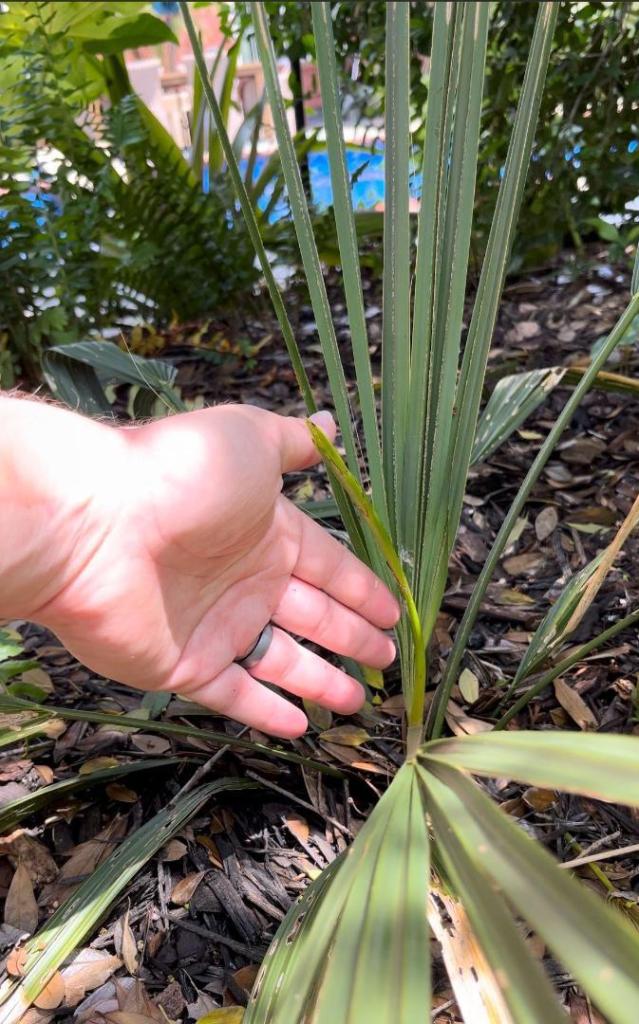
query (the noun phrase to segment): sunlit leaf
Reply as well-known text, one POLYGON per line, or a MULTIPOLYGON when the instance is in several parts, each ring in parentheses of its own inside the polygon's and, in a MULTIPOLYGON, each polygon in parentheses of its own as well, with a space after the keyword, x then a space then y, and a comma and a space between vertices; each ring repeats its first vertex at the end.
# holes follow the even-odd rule
POLYGON ((534 370, 502 378, 496 385, 478 423, 471 458, 473 464, 484 460, 506 440, 546 398, 549 393, 561 382, 565 372, 564 368, 550 368, 534 370))
POLYGON ((586 794, 594 798, 639 807, 639 737, 602 734, 584 735, 576 732, 522 731, 513 732, 491 732, 429 743, 422 748, 423 756, 476 774, 510 779, 539 787, 586 794))
POLYGON ((489 876, 492 883, 530 924, 613 1024, 634 1024, 639 1003, 639 934, 620 914, 566 872, 558 869, 552 858, 540 844, 531 840, 518 825, 497 809, 472 781, 453 768, 431 762, 430 770, 421 776, 428 791, 428 804, 436 807, 465 854, 468 863, 481 873, 489 876))
MULTIPOLYGON (((520 1024, 560 1024, 565 1018, 544 972, 528 949, 509 908, 485 871, 469 857, 462 843, 434 800, 428 806, 437 839, 437 850, 447 875, 451 879, 472 928, 470 936, 460 936, 460 942, 476 942, 492 973, 489 990, 494 992, 492 1009, 495 1015, 492 1019, 520 1024), (499 995, 505 1007, 499 1006, 499 995)), ((482 969, 476 959, 473 965, 475 975, 482 969)), ((451 981, 456 992, 455 977, 451 971, 451 981)), ((464 1019, 470 1023, 474 1018, 465 1015, 464 1019)))
POLYGON ((428 835, 420 791, 413 766, 403 768, 372 813, 347 853, 321 875, 286 917, 260 971, 245 1017, 245 1024, 330 1024, 348 1020, 349 1024, 415 1024, 429 1004, 429 955, 425 881, 428 877, 428 835))

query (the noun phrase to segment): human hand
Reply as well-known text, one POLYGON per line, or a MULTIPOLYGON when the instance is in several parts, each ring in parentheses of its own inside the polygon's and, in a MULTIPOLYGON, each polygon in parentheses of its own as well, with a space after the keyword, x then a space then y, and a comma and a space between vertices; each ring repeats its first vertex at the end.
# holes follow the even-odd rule
MULTIPOLYGON (((393 626, 399 617, 399 605, 374 574, 324 530, 281 495, 282 473, 308 467, 319 460, 304 420, 283 417, 248 406, 227 405, 125 429, 108 428, 71 415, 75 434, 73 466, 48 468, 49 487, 74 480, 72 512, 56 522, 55 544, 67 556, 58 571, 64 581, 54 595, 26 615, 49 626, 83 663, 105 676, 147 690, 171 690, 249 725, 285 738, 300 735, 308 725, 304 713, 258 679, 342 713, 355 712, 365 699, 357 681, 294 641, 291 633, 379 669, 393 661, 394 644, 381 630, 393 626), (234 660, 243 656, 269 621, 275 624, 272 643, 261 661, 248 672, 234 660), (81 432, 91 433, 84 445, 81 432)), ((320 414, 319 424, 332 439, 336 430, 329 414, 320 414)))

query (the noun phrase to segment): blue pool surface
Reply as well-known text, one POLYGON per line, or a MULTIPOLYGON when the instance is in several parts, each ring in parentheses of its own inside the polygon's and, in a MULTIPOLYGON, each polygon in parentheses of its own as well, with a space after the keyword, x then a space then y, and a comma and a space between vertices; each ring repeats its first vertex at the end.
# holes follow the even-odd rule
MULTIPOLYGON (((352 179, 352 195, 355 209, 371 209, 384 200, 384 154, 358 148, 346 148, 346 161, 348 172, 352 179)), ((332 205, 332 192, 328 154, 325 150, 317 150, 308 154, 312 200, 318 209, 322 210, 332 205)), ((419 197, 421 188, 421 175, 413 174, 410 181, 410 191, 412 196, 419 197)), ((252 181, 256 181, 268 160, 267 156, 260 155, 256 159, 252 181)), ((275 207, 270 219, 277 220, 288 211, 285 202, 280 201, 275 207)), ((261 209, 265 209, 269 202, 273 188, 271 183, 261 196, 258 204, 261 209)), ((205 193, 209 188, 208 167, 204 167, 203 186, 205 193)), ((246 170, 247 160, 241 160, 240 165, 241 170, 246 170)))

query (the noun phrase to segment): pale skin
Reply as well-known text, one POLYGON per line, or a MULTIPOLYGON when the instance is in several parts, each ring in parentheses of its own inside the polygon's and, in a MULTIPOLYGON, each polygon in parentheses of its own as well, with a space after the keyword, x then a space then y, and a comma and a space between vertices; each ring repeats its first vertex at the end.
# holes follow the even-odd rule
MULTIPOLYGON (((312 466, 320 460, 305 422, 248 406, 226 405, 125 429, 102 424, 48 404, 6 396, 0 399, 0 617, 32 620, 50 628, 80 661, 103 676, 143 689, 180 693, 219 713, 278 737, 299 737, 307 727, 306 715, 285 694, 308 698, 339 713, 351 714, 364 703, 360 683, 292 638, 292 634, 376 668, 385 668, 395 658, 394 642, 383 632, 396 624, 400 611, 396 600, 374 574, 332 536, 281 495, 282 474, 312 466), (268 621, 274 624, 273 640, 265 656, 249 671, 237 664, 268 621)), ((316 420, 331 440, 336 435, 331 415, 322 412, 316 420)))

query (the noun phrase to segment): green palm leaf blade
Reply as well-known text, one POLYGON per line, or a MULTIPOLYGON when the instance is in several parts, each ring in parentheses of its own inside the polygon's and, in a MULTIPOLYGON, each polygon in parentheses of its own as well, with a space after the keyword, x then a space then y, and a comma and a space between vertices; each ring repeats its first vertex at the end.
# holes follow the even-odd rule
POLYGON ((311 5, 326 140, 331 176, 335 225, 338 240, 345 296, 351 332, 353 353, 373 500, 382 518, 387 519, 385 488, 374 391, 372 376, 359 261, 359 251, 351 193, 351 186, 346 164, 337 68, 332 23, 331 6, 329 2, 318 2, 311 5))
POLYGON ((597 650, 624 630, 634 626, 639 619, 639 609, 619 620, 606 630, 598 634, 586 643, 571 649, 571 653, 563 659, 555 664, 552 668, 535 679, 520 697, 511 705, 494 726, 494 730, 501 730, 535 697, 539 695, 554 679, 568 671, 594 651, 597 650))
MULTIPOLYGON (((223 732, 184 725, 169 721, 148 719, 83 709, 42 705, 31 701, 0 694, 0 713, 17 713, 29 711, 42 715, 41 722, 30 723, 20 729, 20 733, 15 735, 13 731, 0 734, 0 746, 19 741, 29 728, 33 728, 33 733, 44 732, 53 719, 90 722, 123 730, 139 730, 188 739, 193 738, 234 748, 250 750, 291 762, 305 765, 319 771, 335 775, 342 775, 337 770, 292 751, 249 740, 243 737, 235 737, 223 732), (12 734, 16 736, 15 740, 11 739, 12 734)), ((193 713, 203 713, 198 705, 193 704, 193 713)))
MULTIPOLYGON (((538 961, 530 952, 508 906, 487 875, 468 854, 437 804, 431 800, 427 804, 436 840, 437 854, 456 893, 461 897, 473 931, 493 973, 495 981, 509 1014, 509 1024, 559 1024, 566 1021, 550 984, 538 961)), ((426 779, 425 789, 428 793, 428 778, 420 771, 420 776, 426 779)))
POLYGON ((26 959, 24 973, 3 995, 0 1004, 0 1024, 15 1024, 24 1013, 66 958, 82 941, 132 879, 136 873, 158 849, 196 813, 203 804, 217 793, 231 789, 251 788, 251 784, 240 780, 221 779, 202 786, 183 796, 175 806, 169 806, 128 836, 113 854, 106 859, 55 912, 40 931, 25 944, 26 959))
MULTIPOLYGON (((192 107, 190 120, 191 124, 191 166, 197 175, 200 182, 204 164, 205 136, 209 116, 203 94, 201 79, 199 75, 194 75, 193 82, 192 107)), ((208 77, 212 87, 214 86, 216 75, 224 53, 224 43, 222 43, 215 54, 208 77)), ((202 46, 201 32, 197 34, 200 46, 202 46)))
POLYGON ((566 628, 583 594, 585 588, 599 564, 602 558, 601 553, 570 579, 535 631, 519 665, 515 676, 508 689, 508 695, 517 687, 521 680, 532 673, 538 666, 555 652, 567 636, 566 628))
POLYGON ((415 287, 412 329, 409 404, 414 421, 413 427, 406 438, 404 484, 400 513, 402 517, 401 535, 405 544, 410 544, 414 559, 418 560, 420 549, 419 539, 425 494, 424 481, 424 465, 428 460, 425 444, 435 293, 438 271, 438 255, 442 250, 447 191, 446 186, 456 82, 459 64, 460 33, 455 31, 460 17, 461 5, 437 4, 434 9, 433 35, 426 122, 427 126, 423 157, 423 181, 428 184, 424 187, 418 218, 415 287))
POLYGON ((428 805, 437 807, 473 865, 490 876, 494 885, 544 940, 555 956, 560 959, 612 1024, 636 1024, 639 1001, 639 935, 620 914, 566 872, 559 869, 551 856, 541 845, 527 837, 521 828, 500 811, 475 783, 454 768, 431 762, 423 778, 428 791, 428 805))
MULTIPOLYGON (((424 447, 422 458, 417 464, 421 477, 423 517, 418 521, 415 541, 420 570, 418 597, 420 610, 425 621, 427 636, 439 606, 445 581, 441 555, 452 547, 452 538, 448 536, 448 497, 457 482, 453 478, 457 470, 450 457, 456 408, 457 380, 477 168, 481 108, 488 27, 489 5, 482 3, 461 4, 459 32, 461 39, 455 89, 455 107, 447 168, 444 219, 440 249, 437 253, 429 362, 424 447)), ((421 288, 421 281, 415 280, 416 294, 421 288)))
POLYGON ((0 809, 0 832, 8 831, 25 818, 49 803, 78 790, 105 783, 139 772, 158 770, 183 763, 183 759, 165 757, 161 759, 153 759, 146 761, 133 761, 90 772, 79 774, 41 788, 9 802, 0 809))
POLYGON ((411 1024, 423 1018, 430 1001, 428 928, 426 917, 426 891, 429 867, 428 838, 423 802, 414 765, 402 768, 343 858, 329 869, 330 878, 322 877, 283 923, 258 979, 245 1018, 245 1024, 374 1024, 411 1024))
POLYGON ((300 355, 299 348, 262 240, 254 206, 250 198, 233 149, 219 105, 211 84, 202 49, 186 0, 180 0, 180 7, 190 41, 202 90, 211 114, 228 169, 266 284, 273 307, 278 320, 297 381, 309 412, 316 411, 314 396, 300 355))
MULTIPOLYGON (((210 81, 203 53, 186 0, 180 0, 180 8, 190 40, 203 93, 211 114, 228 169, 265 281, 274 311, 278 320, 295 375, 308 411, 313 413, 317 407, 294 333, 263 242, 255 207, 240 170, 237 158, 227 132, 221 110, 210 81)), ((322 280, 317 283, 313 294, 324 292, 322 305, 320 293, 320 304, 323 318, 320 333, 320 337, 326 337, 326 328, 333 345, 329 354, 332 361, 328 367, 338 417, 347 448, 352 459, 355 449, 355 443, 350 426, 350 415, 345 382, 322 280), (328 314, 328 328, 325 321, 328 314)), ((272 89, 279 94, 284 133, 283 168, 288 160, 287 187, 291 195, 291 184, 295 184, 295 174, 299 180, 299 168, 295 159, 295 150, 288 132, 272 50, 267 35, 266 44, 274 65, 269 69, 275 77, 269 100, 273 104, 272 89)), ((356 553, 369 562, 367 547, 352 509, 344 495, 337 490, 336 496, 344 522, 356 553)), ((309 219, 302 190, 301 199, 304 208, 295 207, 305 226, 309 219)), ((317 254, 312 235, 304 235, 311 252, 317 254)), ((357 459, 354 472, 358 472, 357 459)))
POLYGON ((471 457, 471 463, 476 464, 486 459, 541 405, 548 395, 562 380, 566 372, 564 368, 550 367, 507 376, 498 381, 482 413, 477 426, 471 457))
POLYGON ((449 537, 453 538, 460 518, 466 478, 472 452, 486 366, 504 280, 511 251, 515 228, 523 194, 550 54, 551 45, 559 8, 558 2, 539 4, 536 22, 519 103, 517 108, 502 181, 500 186, 466 343, 457 392, 453 460, 456 470, 449 508, 449 537))
POLYGON ((406 609, 408 625, 413 642, 413 672, 404 674, 403 681, 410 734, 410 746, 421 741, 424 698, 426 683, 426 654, 421 625, 413 595, 400 558, 389 534, 376 509, 358 481, 351 473, 336 449, 322 432, 312 421, 308 420, 307 425, 311 433, 315 446, 361 517, 380 557, 386 564, 395 580, 406 609))
POLYGON ((420 752, 426 762, 438 762, 479 775, 512 779, 530 785, 587 795, 596 799, 639 807, 639 737, 599 734, 529 731, 504 732, 499 731, 438 741, 425 745, 420 752))
POLYGON ((447 662, 444 676, 437 699, 430 732, 431 738, 437 738, 441 734, 447 701, 457 676, 466 645, 491 578, 508 541, 516 521, 535 483, 549 459, 559 439, 571 420, 582 399, 593 385, 599 371, 626 334, 639 310, 639 294, 635 294, 620 317, 563 408, 524 479, 504 520, 478 578, 456 634, 452 650, 447 662))
POLYGON ((360 474, 355 432, 353 427, 345 376, 338 347, 329 303, 298 162, 296 157, 278 77, 276 61, 268 25, 266 10, 262 3, 251 3, 252 19, 278 146, 281 155, 282 169, 305 273, 321 346, 349 467, 356 476, 360 474))
MULTIPOLYGON (((298 956, 298 950, 301 946, 304 959, 311 954, 307 949, 307 937, 314 925, 314 920, 317 915, 329 916, 333 925, 341 908, 337 906, 337 892, 332 892, 328 909, 322 902, 340 868, 344 863, 344 853, 326 868, 307 887, 285 916, 265 956, 255 981, 242 1024, 276 1024, 278 1019, 283 1019, 280 1003, 280 991, 290 962, 298 956)), ((294 1024, 295 1019, 291 1016, 289 1024, 294 1024)))
POLYGON ((18 725, 14 728, 3 728, 0 732, 0 748, 16 745, 25 741, 37 735, 46 734, 52 724, 55 723, 55 715, 50 711, 49 714, 37 718, 24 724, 18 725))
MULTIPOLYGON (((221 114, 226 128, 228 124, 231 109, 232 93, 240 51, 242 38, 241 34, 227 52, 227 65, 224 75, 219 103, 221 114)), ((219 133, 213 124, 211 126, 208 145, 209 153, 209 165, 211 176, 219 174, 223 166, 224 154, 219 133)), ((214 73, 210 78, 212 85, 214 81, 214 73)))
POLYGON ((631 294, 639 293, 639 246, 637 246, 635 254, 631 284, 631 294))
POLYGON ((385 154, 384 221, 383 240, 384 268, 382 286, 383 294, 382 357, 382 426, 383 456, 392 534, 397 539, 397 502, 400 491, 401 461, 407 432, 410 343, 410 277, 409 162, 410 141, 409 120, 409 27, 410 5, 403 2, 387 2, 386 13, 385 154))

